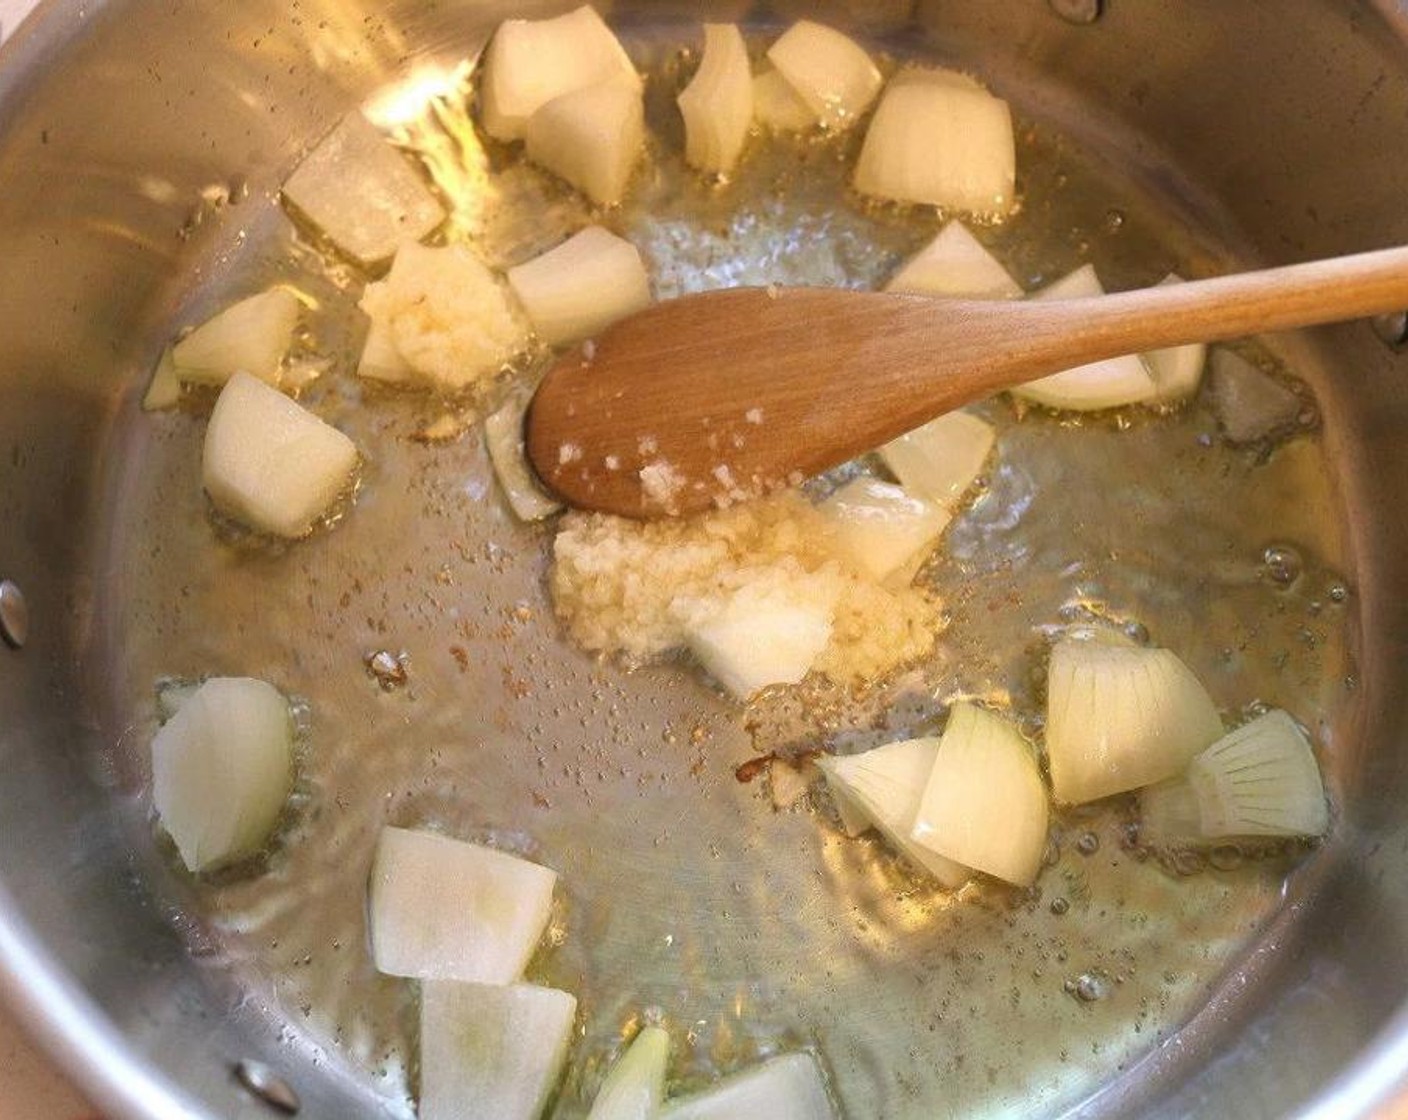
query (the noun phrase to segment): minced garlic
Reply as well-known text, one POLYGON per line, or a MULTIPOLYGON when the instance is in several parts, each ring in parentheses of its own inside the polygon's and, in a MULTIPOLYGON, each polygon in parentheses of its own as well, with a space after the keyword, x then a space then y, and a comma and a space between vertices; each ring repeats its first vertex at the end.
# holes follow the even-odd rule
POLYGON ((831 638, 814 667, 839 684, 867 681, 927 653, 940 626, 940 605, 932 595, 917 587, 886 588, 847 565, 833 545, 830 525, 801 494, 786 492, 688 519, 643 522, 575 511, 564 516, 555 543, 550 585, 554 603, 572 638, 584 648, 643 662, 684 646, 689 624, 746 587, 775 588, 784 586, 813 600, 834 602, 831 638))

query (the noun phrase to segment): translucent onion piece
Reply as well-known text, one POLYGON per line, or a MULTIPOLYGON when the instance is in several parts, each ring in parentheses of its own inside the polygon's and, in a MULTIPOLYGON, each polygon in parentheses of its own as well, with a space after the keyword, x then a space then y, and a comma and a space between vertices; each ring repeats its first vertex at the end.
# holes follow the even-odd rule
POLYGON ((1031 885, 1040 868, 1047 840, 1048 797, 1032 750, 1009 721, 969 703, 954 704, 936 754, 911 835, 913 840, 945 857, 1020 886, 1031 885))
POLYGON ((805 130, 818 124, 818 117, 785 78, 775 68, 769 67, 753 78, 753 97, 754 115, 760 125, 778 132, 793 132, 805 130))
POLYGON ((370 880, 370 931, 376 969, 390 975, 501 984, 517 981, 535 950, 548 921, 556 875, 552 870, 498 850, 432 833, 387 826, 380 832, 370 880))
POLYGON ((357 449, 349 438, 270 386, 242 372, 228 380, 212 412, 204 441, 202 470, 204 486, 216 508, 254 528, 288 538, 303 536, 347 488, 358 461, 357 449))
POLYGON ((896 477, 906 491, 953 510, 976 480, 991 453, 995 440, 995 432, 991 425, 968 412, 956 411, 942 416, 882 446, 878 451, 885 465, 896 477))
POLYGON ((1194 756, 1222 736, 1221 722, 1210 696, 1183 662, 1167 650, 1067 638, 1053 647, 1048 674, 1046 745, 1054 793, 1061 802, 1081 803, 1150 784, 1181 773, 1194 756))
POLYGON ((778 580, 746 584, 724 602, 696 609, 685 627, 687 645, 707 671, 736 698, 745 699, 768 685, 797 683, 805 677, 830 639, 835 602, 834 589, 828 594, 820 593, 820 585, 800 580, 794 584, 778 580))
POLYGON ((889 281, 884 290, 958 298, 987 299, 1014 299, 1023 295, 1022 287, 962 223, 956 220, 948 223, 931 242, 911 258, 889 281))
POLYGON ((641 91, 609 82, 566 93, 541 106, 528 121, 525 147, 529 158, 574 186, 595 202, 606 207, 620 202, 644 144, 644 121, 641 91))
POLYGON ((489 134, 507 142, 525 137, 528 119, 540 108, 560 95, 609 81, 638 92, 643 84, 620 42, 592 7, 585 5, 559 17, 540 20, 507 20, 499 26, 486 52, 480 92, 483 125, 489 134))
POLYGON ((166 347, 153 371, 141 404, 143 411, 155 411, 168 409, 176 406, 180 402, 182 388, 180 378, 171 355, 171 347, 166 347))
POLYGON ((661 1120, 834 1120, 836 1113, 831 1102, 818 1064, 810 1054, 796 1053, 773 1058, 753 1068, 726 1078, 710 1089, 669 1102, 661 1114, 661 1120))
POLYGON ((270 684, 250 678, 211 678, 188 695, 152 741, 153 803, 162 825, 174 840, 182 860, 191 871, 200 871, 252 854, 264 844, 282 812, 292 787, 292 724, 286 699, 270 684))
POLYGON ((1008 103, 990 94, 977 82, 953 71, 906 68, 891 81, 870 124, 854 175, 855 188, 865 194, 905 202, 937 205, 994 217, 1010 211, 1015 195, 1015 142, 1008 103))
POLYGON ((1310 743, 1292 718, 1285 711, 1273 710, 1226 735, 1194 759, 1188 770, 1187 779, 1196 793, 1201 814, 1202 834, 1209 838, 1241 836, 1320 836, 1328 828, 1328 812, 1321 776, 1310 743))
POLYGON ((1233 351, 1219 347, 1214 351, 1212 361, 1211 394, 1213 408, 1225 436, 1234 443, 1249 443, 1277 436, 1295 425, 1303 407, 1300 397, 1292 390, 1233 351))
POLYGON ((902 487, 863 475, 844 485, 822 502, 819 507, 835 528, 837 548, 856 568, 877 581, 892 579, 907 582, 926 557, 933 543, 947 526, 952 514, 941 505, 909 493, 902 487))
POLYGON ((641 1030, 604 1080, 586 1120, 656 1120, 664 1100, 664 1087, 669 1051, 669 1036, 659 1027, 647 1026, 641 1030))
POLYGON ((699 68, 678 99, 686 130, 686 159, 690 165, 706 173, 727 175, 734 168, 743 149, 753 117, 753 81, 746 46, 736 25, 707 23, 705 27, 705 48, 699 68))
POLYGON ((283 196, 345 253, 364 264, 376 264, 391 257, 402 242, 420 240, 445 221, 445 211, 404 156, 394 149, 359 112, 349 113, 302 162, 283 186, 283 196))
POLYGON ((1156 845, 1196 843, 1203 838, 1202 818, 1197 795, 1186 774, 1144 788, 1139 791, 1140 836, 1143 841, 1156 845))
POLYGON ((495 986, 449 981, 431 981, 421 984, 419 1120, 539 1120, 559 1080, 567 1055, 576 1012, 576 999, 566 992, 523 984, 495 986))
POLYGON ((513 394, 501 408, 485 420, 486 444, 496 476, 513 511, 520 520, 527 522, 542 520, 561 509, 561 504, 544 492, 527 461, 524 447, 523 418, 531 396, 526 392, 513 394))
POLYGON ((387 381, 410 380, 451 393, 501 372, 528 345, 528 329, 506 286, 469 248, 456 244, 435 248, 408 243, 400 248, 385 281, 367 285, 359 305, 373 320, 358 372, 387 381), (397 367, 396 355, 405 366, 397 367))
POLYGON ((931 873, 944 887, 957 888, 970 877, 965 867, 912 840, 911 835, 939 745, 938 738, 921 738, 888 744, 853 756, 821 756, 818 761, 839 806, 862 813, 897 850, 917 866, 931 873))
MULTIPOLYGON (((371 320, 359 360, 357 375, 366 379, 401 385, 412 383, 417 380, 415 372, 396 348, 389 318, 371 320)), ((373 284, 368 286, 368 291, 382 286, 373 284)))
POLYGON ((863 48, 842 33, 809 20, 800 20, 780 36, 767 53, 768 59, 825 128, 841 130, 851 127, 873 102, 882 85, 881 74, 863 48))
POLYGON ((508 270, 508 283, 522 305, 540 338, 555 346, 592 337, 608 325, 649 305, 651 298, 648 274, 638 251, 632 243, 598 226, 590 226, 533 260, 508 270))
POLYGON ((300 305, 296 297, 286 289, 274 288, 235 303, 198 327, 172 347, 172 359, 182 381, 217 385, 224 384, 235 372, 244 372, 270 384, 278 384, 280 366, 290 344, 298 321, 300 305))
MULTIPOLYGON (((1205 344, 1196 343, 1187 345, 1166 348, 1145 353, 1143 359, 1155 385, 1154 399, 1164 404, 1192 396, 1198 389, 1206 362, 1207 348, 1205 344)), ((1184 282, 1180 276, 1171 273, 1160 282, 1160 286, 1184 282)))
MULTIPOLYGON (((1013 394, 1052 408, 1079 411, 1091 411, 1150 401, 1156 394, 1155 382, 1138 355, 1127 355, 1078 367, 1047 376, 1012 390, 1013 394)), ((1083 298, 1101 295, 1104 291, 1092 266, 1087 264, 1031 296, 1037 300, 1083 298)))

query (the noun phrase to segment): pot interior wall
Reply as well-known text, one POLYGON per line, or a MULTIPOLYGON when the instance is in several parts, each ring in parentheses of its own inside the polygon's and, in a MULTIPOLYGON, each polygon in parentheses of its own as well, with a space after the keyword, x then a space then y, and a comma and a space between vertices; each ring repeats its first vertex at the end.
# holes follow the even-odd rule
MULTIPOLYGON (((0 835, 0 940, 12 995, 47 1022, 45 1037, 113 1115, 177 1115, 177 1101, 216 1117, 265 1114, 229 1077, 233 1060, 256 1057, 290 1073, 311 1116, 351 1116, 376 1108, 369 1087, 338 1050, 323 1051, 248 994, 248 961, 201 962, 207 928, 183 926, 182 885, 151 851, 134 853, 132 740, 150 730, 132 715, 126 629, 145 609, 111 558, 141 555, 122 519, 157 452, 136 411, 146 374, 175 322, 193 321, 219 298, 221 277, 263 263, 278 185, 305 149, 339 114, 420 60, 462 58, 510 8, 485 4, 248 3, 234 4, 51 3, 0 57, 0 451, 2 455, 0 572, 27 593, 34 630, 24 650, 0 649, 0 835), (119 1047, 153 1073, 149 1081, 86 1048, 119 1047), (85 1025, 105 1020, 121 1037, 83 1035, 85 1025)), ((888 47, 965 65, 1168 211, 1209 264, 1277 262, 1408 241, 1399 194, 1408 171, 1400 130, 1408 114, 1408 44, 1393 6, 1292 0, 1278 5, 1112 3, 1093 26, 1067 24, 1038 0, 998 5, 935 0, 856 11, 848 4, 822 5, 820 17, 864 32, 888 47)), ((1092 1115, 1280 1114, 1320 1093, 1392 1024, 1408 988, 1404 737, 1408 554, 1394 499, 1408 488, 1405 364, 1363 324, 1345 325, 1273 344, 1315 386, 1344 513, 1356 638, 1353 697, 1325 729, 1342 816, 1330 847, 1290 883, 1282 910, 1178 1037, 1146 1053, 1079 1109, 1092 1115)), ((799 14, 788 7, 620 3, 610 17, 627 28, 712 15, 775 24, 799 14)), ((1368 1102, 1343 1096, 1338 1115, 1368 1102)))

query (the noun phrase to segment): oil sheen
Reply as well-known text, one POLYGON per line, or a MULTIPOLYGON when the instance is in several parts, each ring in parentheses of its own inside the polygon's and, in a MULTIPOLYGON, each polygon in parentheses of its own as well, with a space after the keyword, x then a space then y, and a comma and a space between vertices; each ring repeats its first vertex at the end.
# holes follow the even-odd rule
MULTIPOLYGON (((139 867, 217 983, 230 981, 274 1018, 291 1044, 367 1087, 369 1109, 414 1114, 415 985, 374 972, 365 927, 365 885, 376 832, 385 822, 493 842, 561 873, 552 928, 527 977, 577 994, 580 1025, 554 1116, 581 1117, 624 1036, 648 1019, 672 1034, 671 1086, 683 1090, 782 1050, 813 1048, 849 1118, 1034 1115, 1071 1107, 1166 1043, 1213 994, 1233 984, 1244 953, 1318 856, 1312 849, 1163 861, 1131 843, 1132 802, 1122 799, 1056 814, 1047 866, 1030 892, 984 883, 951 896, 909 872, 876 838, 846 839, 818 790, 777 811, 764 781, 739 782, 738 766, 765 753, 860 749, 938 727, 953 696, 979 695, 1009 707, 1030 733, 1039 733, 1046 647, 1066 627, 1109 621, 1184 658, 1234 723, 1257 702, 1286 708, 1310 730, 1333 779, 1336 723, 1353 695, 1346 632, 1353 582, 1344 567, 1332 475, 1309 409, 1303 430, 1274 445, 1228 445, 1205 394, 1164 415, 1138 409, 1079 421, 994 400, 980 407, 1000 433, 989 472, 921 575, 944 595, 950 620, 929 659, 858 694, 814 683, 734 704, 683 661, 629 669, 575 650, 557 627, 545 587, 552 526, 517 524, 498 493, 477 424, 444 442, 416 438, 442 414, 483 413, 493 399, 448 403, 367 388, 354 379, 361 275, 328 260, 268 199, 245 200, 238 257, 211 282, 234 293, 273 279, 293 284, 316 304, 303 346, 335 360, 303 398, 353 437, 367 458, 356 500, 337 523, 289 546, 251 540, 212 519, 198 481, 205 402, 134 420, 124 437, 130 465, 110 540, 109 658, 130 731, 114 748, 118 768, 142 788, 160 680, 223 673, 263 677, 301 701, 299 787, 272 850, 255 863, 202 879, 185 876, 138 793, 128 808, 139 867)), ((859 134, 828 140, 755 137, 732 182, 706 183, 685 169, 673 99, 691 65, 674 49, 639 42, 653 142, 631 196, 603 221, 641 247, 660 298, 734 283, 877 286, 942 224, 933 211, 866 203, 846 187, 859 134)), ((1225 266, 1167 206, 1032 119, 1018 120, 1020 210, 979 234, 1029 289, 1090 260, 1112 290, 1225 266)), ((584 204, 507 150, 480 146, 454 90, 438 99, 378 98, 402 141, 422 152, 456 206, 451 236, 468 236, 500 267, 541 252, 590 219, 584 204)))

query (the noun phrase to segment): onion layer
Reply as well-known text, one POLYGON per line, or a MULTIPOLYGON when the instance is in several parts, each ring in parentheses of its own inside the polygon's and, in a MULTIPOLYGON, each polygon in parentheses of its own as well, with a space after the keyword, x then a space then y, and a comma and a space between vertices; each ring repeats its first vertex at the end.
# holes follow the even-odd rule
POLYGON ((647 306, 651 299, 648 275, 638 250, 632 243, 599 226, 589 226, 541 256, 508 270, 507 280, 540 337, 550 345, 557 346, 591 337, 610 324, 647 306))
POLYGON ((485 419, 485 435, 487 448, 496 476, 513 511, 520 520, 527 522, 542 520, 561 509, 561 504, 544 492, 527 461, 524 446, 523 421, 530 394, 516 392, 495 412, 485 419))
POLYGON ((705 23, 705 49, 699 69, 678 99, 686 130, 686 160, 697 169, 711 174, 728 174, 737 163, 751 126, 753 111, 753 81, 745 43, 736 25, 705 23))
POLYGON ((725 603, 690 613, 696 614, 685 626, 688 646, 707 671, 738 699, 746 699, 768 685, 797 683, 805 677, 830 639, 835 600, 804 579, 793 582, 762 581, 739 588, 725 603))
POLYGON ((992 426, 972 414, 961 410, 946 414, 882 446, 878 454, 906 491, 952 510, 977 479, 993 448, 996 433, 992 426))
POLYGON ((153 803, 163 827, 170 834, 186 867, 199 872, 251 854, 264 844, 283 810, 292 785, 292 725, 287 701, 271 684, 250 678, 211 678, 187 695, 152 741, 153 803))
POLYGON ((370 882, 370 928, 374 961, 378 970, 389 975, 495 984, 517 981, 535 949, 548 921, 556 875, 552 870, 498 850, 433 833, 389 827, 381 829, 370 882))
POLYGON ((834 1120, 835 1115, 817 1062, 810 1054, 796 1053, 773 1058, 753 1068, 727 1078, 708 1090, 670 1102, 661 1114, 662 1120, 834 1120))
POLYGON ((920 738, 888 744, 860 754, 845 756, 823 756, 817 760, 839 805, 864 815, 896 849, 918 867, 932 874, 944 887, 957 888, 969 878, 967 868, 914 841, 911 836, 940 741, 935 738, 920 738))
POLYGON ((1009 721, 969 703, 954 704, 935 757, 911 834, 914 841, 949 859, 1020 886, 1031 885, 1039 871, 1047 839, 1048 809, 1047 796, 1033 752, 1009 721))
POLYGON ((1068 803, 1086 802, 1153 783, 1180 773, 1196 755, 1222 736, 1221 722, 1210 696, 1183 662, 1169 651, 1088 640, 1064 639, 1053 648, 1048 675, 1046 744, 1055 798, 1068 803))
POLYGON ((887 284, 885 290, 957 298, 986 299, 1013 299, 1023 296, 1023 288, 998 261, 960 221, 949 221, 930 243, 909 259, 887 284))
POLYGON ((813 116, 826 128, 840 130, 851 127, 873 102, 882 85, 882 77, 869 56, 857 43, 840 32, 809 20, 800 20, 787 30, 767 52, 768 59, 812 112, 813 116))
POLYGON ((287 538, 302 537, 347 488, 359 459, 356 447, 348 437, 273 388, 242 372, 228 380, 212 411, 203 446, 202 473, 204 487, 216 507, 253 528, 287 538))
POLYGON ((584 5, 559 17, 540 20, 507 20, 499 26, 485 54, 481 91, 481 116, 486 132, 498 139, 508 141, 524 138, 529 120, 540 107, 567 93, 608 81, 638 92, 643 83, 618 39, 592 7, 584 5))
POLYGON ((984 215, 1001 216, 1009 211, 1014 200, 1015 146, 1010 111, 1005 101, 991 95, 978 83, 954 71, 908 68, 900 72, 890 83, 871 122, 855 169, 854 186, 862 193, 899 201, 944 206, 984 215))
POLYGON ((669 1050, 669 1035, 659 1027, 645 1026, 638 1034, 604 1080, 586 1120, 656 1120, 662 1105, 669 1050))
POLYGON ((297 325, 300 305, 297 298, 285 288, 273 288, 239 301, 212 317, 174 345, 170 354, 181 381, 217 385, 224 384, 234 373, 243 372, 272 385, 278 385, 280 367, 297 325))
POLYGON ((566 992, 524 984, 499 986, 431 980, 421 984, 419 1120, 538 1120, 550 1099, 566 1060, 576 1011, 576 999, 566 992))
POLYGON ((644 118, 640 90, 609 81, 563 94, 541 106, 527 122, 526 149, 529 158, 568 182, 600 205, 609 206, 620 202, 644 144, 644 118))
POLYGON ((753 93, 754 115, 760 125, 778 132, 793 132, 805 130, 818 124, 818 117, 776 68, 767 67, 753 79, 753 93))
POLYGON ((949 511, 936 503, 909 493, 904 488, 870 477, 861 476, 842 486, 818 507, 835 527, 837 548, 856 569, 880 583, 890 579, 907 582, 926 557, 932 544, 946 527, 951 517, 949 511))
POLYGON ((391 257, 402 242, 420 240, 445 221, 446 212, 404 156, 392 147, 375 127, 356 111, 347 115, 302 162, 283 186, 282 197, 316 226, 345 253, 363 264, 374 265, 391 257))

